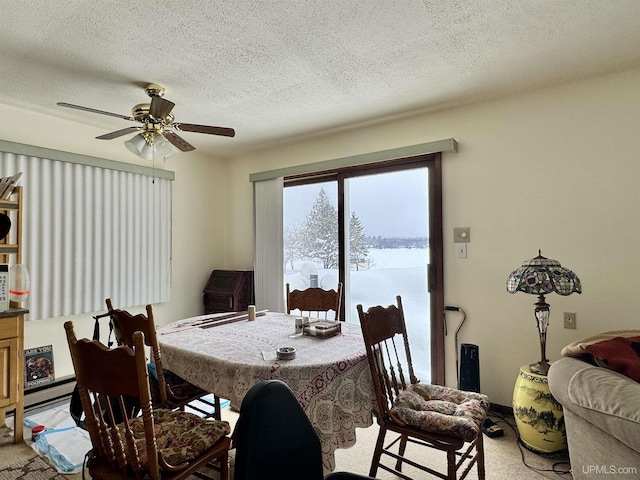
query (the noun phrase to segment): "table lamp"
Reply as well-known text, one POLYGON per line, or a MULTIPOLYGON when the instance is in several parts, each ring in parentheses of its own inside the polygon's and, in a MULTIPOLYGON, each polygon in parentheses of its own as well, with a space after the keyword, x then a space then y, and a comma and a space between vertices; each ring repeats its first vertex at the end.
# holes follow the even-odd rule
POLYGON ((558 261, 544 257, 539 250, 539 255, 533 259, 523 262, 522 266, 511 273, 507 280, 506 288, 509 293, 523 292, 529 294, 538 295, 538 301, 534 304, 535 308, 534 312, 540 339, 541 357, 540 361, 530 365, 531 372, 546 375, 550 366, 546 357, 546 337, 550 314, 549 305, 545 301, 545 295, 554 292, 564 296, 582 292, 581 282, 574 272, 561 266, 558 261))

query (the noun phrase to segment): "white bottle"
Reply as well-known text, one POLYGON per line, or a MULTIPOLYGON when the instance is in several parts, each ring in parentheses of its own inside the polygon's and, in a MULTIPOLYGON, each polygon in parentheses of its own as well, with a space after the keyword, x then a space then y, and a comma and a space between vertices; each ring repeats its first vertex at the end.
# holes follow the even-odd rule
POLYGON ((10 283, 9 292, 11 301, 21 303, 27 301, 30 291, 30 276, 26 267, 22 264, 17 264, 10 267, 10 283))

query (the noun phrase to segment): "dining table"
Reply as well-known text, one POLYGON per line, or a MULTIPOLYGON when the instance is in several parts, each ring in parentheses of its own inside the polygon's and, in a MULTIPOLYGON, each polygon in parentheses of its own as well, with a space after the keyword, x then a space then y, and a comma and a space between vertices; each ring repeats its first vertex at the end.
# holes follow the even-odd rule
POLYGON ((370 371, 360 325, 340 322, 340 333, 327 337, 304 334, 296 324, 296 317, 288 314, 264 311, 251 320, 245 315, 232 316, 219 314, 197 316, 169 323, 157 329, 164 367, 199 387, 229 401, 232 408, 240 411, 243 398, 252 386, 260 381, 274 379, 283 381, 290 387, 318 435, 321 443, 324 471, 329 472, 335 469, 335 449, 352 447, 356 441, 356 428, 368 428, 373 422, 374 395, 370 371), (295 353, 281 356, 294 358, 280 359, 276 352, 282 349, 295 349, 295 353))

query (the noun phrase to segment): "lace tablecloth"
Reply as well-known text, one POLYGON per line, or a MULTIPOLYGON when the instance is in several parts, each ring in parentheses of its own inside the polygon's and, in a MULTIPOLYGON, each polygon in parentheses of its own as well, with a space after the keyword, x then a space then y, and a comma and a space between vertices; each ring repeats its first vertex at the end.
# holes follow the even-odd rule
POLYGON ((347 448, 356 443, 355 427, 364 428, 372 425, 373 388, 361 331, 359 325, 342 323, 342 334, 324 339, 307 336, 290 337, 295 331, 295 317, 280 313, 267 313, 253 321, 244 320, 208 328, 184 328, 195 320, 187 319, 158 328, 158 337, 165 367, 203 389, 231 401, 232 406, 239 408, 246 393, 257 382, 270 379, 282 380, 289 385, 320 437, 325 471, 332 471, 335 467, 334 451, 338 448, 347 448), (276 360, 275 350, 280 347, 296 347, 296 357, 291 360, 276 360))

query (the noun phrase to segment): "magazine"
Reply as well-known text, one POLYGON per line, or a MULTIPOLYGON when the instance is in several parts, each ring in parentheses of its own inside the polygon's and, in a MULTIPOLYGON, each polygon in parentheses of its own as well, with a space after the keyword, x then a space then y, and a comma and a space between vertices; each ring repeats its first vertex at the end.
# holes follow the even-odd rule
POLYGON ((52 345, 48 345, 25 350, 25 389, 37 387, 48 383, 52 383, 55 379, 53 353, 52 345))

